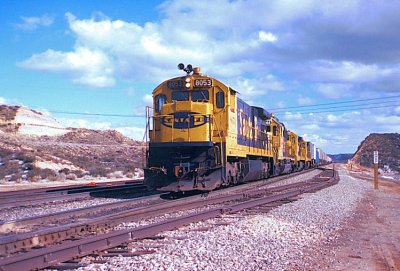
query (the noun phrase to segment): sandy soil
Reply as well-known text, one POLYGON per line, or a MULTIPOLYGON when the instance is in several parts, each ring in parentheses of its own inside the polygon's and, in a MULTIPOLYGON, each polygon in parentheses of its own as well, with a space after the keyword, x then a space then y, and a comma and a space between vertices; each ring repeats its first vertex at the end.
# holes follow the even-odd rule
POLYGON ((357 207, 357 211, 352 219, 342 231, 335 243, 328 246, 324 250, 330 251, 331 257, 319 260, 325 261, 325 269, 330 270, 375 270, 379 271, 394 270, 400 270, 400 182, 390 181, 379 181, 379 190, 374 190, 372 182, 368 180, 358 180, 371 183, 371 188, 357 207))

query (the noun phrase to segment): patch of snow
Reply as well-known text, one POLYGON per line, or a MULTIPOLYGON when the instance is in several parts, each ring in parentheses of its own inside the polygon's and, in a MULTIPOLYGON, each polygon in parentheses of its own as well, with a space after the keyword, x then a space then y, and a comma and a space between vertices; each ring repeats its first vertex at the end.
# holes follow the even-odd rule
POLYGON ((36 135, 46 135, 50 136, 61 135, 66 133, 71 130, 66 129, 59 123, 53 118, 48 116, 39 114, 28 109, 23 107, 18 109, 17 113, 15 117, 15 122, 21 125, 19 129, 19 134, 36 135))
POLYGON ((36 163, 35 161, 35 166, 42 169, 50 169, 56 171, 62 170, 63 168, 67 168, 71 170, 79 170, 81 169, 71 164, 57 163, 49 161, 37 161, 36 163))
POLYGON ((394 180, 394 177, 390 176, 379 176, 382 178, 387 179, 394 180))

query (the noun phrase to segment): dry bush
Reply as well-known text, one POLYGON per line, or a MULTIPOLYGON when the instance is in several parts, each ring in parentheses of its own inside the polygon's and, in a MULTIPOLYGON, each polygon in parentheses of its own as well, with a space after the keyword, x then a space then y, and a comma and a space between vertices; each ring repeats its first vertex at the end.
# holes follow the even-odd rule
POLYGON ((57 176, 56 181, 62 182, 66 180, 66 174, 64 173, 59 173, 57 176))
POLYGON ((107 178, 115 178, 115 177, 114 173, 108 173, 107 176, 107 178))
POLYGON ((42 178, 38 175, 36 175, 31 177, 28 179, 32 182, 39 182, 42 178))
POLYGON ((127 178, 133 178, 134 176, 135 175, 131 172, 129 172, 126 174, 127 178))
POLYGON ((69 180, 76 180, 77 179, 77 175, 73 173, 69 173, 68 175, 67 173, 66 179, 69 180))
POLYGON ((48 181, 52 182, 57 181, 57 175, 48 175, 47 177, 48 181))
POLYGON ((117 178, 123 178, 124 176, 122 171, 115 171, 114 173, 114 177, 117 178))
POLYGON ((13 174, 10 179, 10 181, 19 183, 20 181, 20 175, 16 174, 13 174))

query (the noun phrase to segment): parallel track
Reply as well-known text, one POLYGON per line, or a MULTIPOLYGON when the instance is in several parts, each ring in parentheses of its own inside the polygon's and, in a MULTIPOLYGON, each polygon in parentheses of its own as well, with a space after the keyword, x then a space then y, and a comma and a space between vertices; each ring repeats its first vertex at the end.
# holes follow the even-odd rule
MULTIPOLYGON (((239 193, 217 197, 213 197, 200 200, 196 200, 189 198, 149 207, 135 210, 126 217, 120 215, 121 220, 134 217, 136 219, 152 216, 163 213, 192 208, 197 208, 204 205, 227 203, 213 209, 181 217, 172 218, 162 222, 126 230, 113 231, 108 233, 86 238, 76 241, 61 244, 4 259, 0 261, 0 270, 29 270, 32 268, 44 268, 78 256, 80 257, 91 253, 95 251, 104 250, 137 239, 150 237, 160 232, 164 231, 171 230, 177 227, 202 220, 216 217, 222 214, 230 213, 234 213, 244 209, 251 208, 273 202, 295 197, 304 193, 315 191, 337 183, 338 177, 333 170, 326 170, 311 180, 306 182, 301 183, 300 189, 299 184, 295 184, 278 187, 265 191, 258 189, 249 190, 244 193, 239 193), (270 195, 272 192, 276 193, 283 190, 288 191, 270 195)), ((113 221, 116 217, 108 217, 113 221)))
POLYGON ((29 190, 23 191, 19 194, 12 192, 13 193, 1 192, 0 195, 0 208, 12 208, 22 206, 26 206, 56 201, 75 200, 87 198, 90 198, 91 196, 95 196, 101 193, 109 193, 121 191, 127 191, 130 189, 144 189, 147 187, 141 182, 127 182, 125 180, 123 184, 115 184, 111 186, 107 185, 95 186, 83 186, 53 189, 49 191, 47 188, 46 192, 41 191, 34 191, 29 194, 29 190))

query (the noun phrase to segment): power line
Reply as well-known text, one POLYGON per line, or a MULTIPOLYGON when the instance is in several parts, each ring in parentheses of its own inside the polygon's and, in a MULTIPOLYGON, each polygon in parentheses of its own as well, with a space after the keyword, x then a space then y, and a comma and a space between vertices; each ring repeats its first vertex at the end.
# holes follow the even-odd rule
POLYGON ((279 111, 275 111, 271 113, 276 113, 293 112, 297 112, 315 110, 323 110, 328 109, 343 108, 354 107, 354 109, 357 109, 357 107, 362 106, 367 106, 377 104, 386 104, 399 103, 399 101, 382 101, 378 102, 372 102, 363 104, 349 105, 344 105, 327 107, 312 109, 307 109, 309 108, 303 109, 301 109, 293 111, 288 111, 286 110, 281 112, 279 111))
MULTIPOLYGON (((287 111, 288 113, 305 115, 308 114, 328 113, 343 112, 347 111, 351 111, 365 109, 369 109, 384 108, 400 106, 400 104, 396 104, 394 105, 390 105, 371 107, 370 107, 352 108, 340 110, 316 111, 302 112, 291 112, 287 111)), ((277 114, 282 114, 287 112, 280 112, 277 114)))
POLYGON ((277 108, 267 109, 270 111, 274 110, 279 111, 287 109, 299 108, 310 107, 317 107, 327 105, 342 104, 346 103, 350 103, 366 101, 381 100, 393 98, 399 98, 400 96, 400 95, 396 95, 398 96, 391 96, 376 98, 365 99, 353 100, 339 102, 325 103, 312 105, 294 106, 283 108, 277 108))
POLYGON ((118 117, 137 118, 145 118, 145 116, 143 115, 132 115, 116 114, 112 114, 96 113, 92 113, 76 112, 58 111, 48 110, 48 112, 56 114, 61 114, 76 115, 95 116, 99 116, 114 117, 118 117))
MULTIPOLYGON (((314 114, 323 113, 330 113, 350 111, 354 110, 369 109, 384 108, 391 107, 400 106, 400 104, 393 104, 399 101, 385 101, 364 103, 360 104, 344 105, 327 107, 319 108, 310 108, 321 106, 342 104, 360 102, 380 100, 392 98, 400 97, 400 95, 396 96, 384 97, 378 98, 364 99, 348 101, 327 103, 315 105, 303 106, 299 106, 287 107, 287 109, 300 108, 305 108, 294 111, 295 110, 285 110, 281 108, 272 112, 272 113, 279 114, 283 114, 287 112, 294 114, 307 114, 316 113, 314 114), (361 106, 366 106, 373 105, 376 104, 386 104, 383 106, 363 107, 361 106), (328 109, 336 109, 334 110, 326 110, 328 109), (343 108, 349 108, 347 109, 341 109, 343 108)), ((126 114, 114 114, 96 113, 74 112, 52 110, 48 110, 48 112, 55 114, 79 115, 88 116, 116 117, 131 118, 145 118, 145 115, 133 114, 128 115, 126 114)), ((268 110, 272 111, 272 109, 268 110)))

